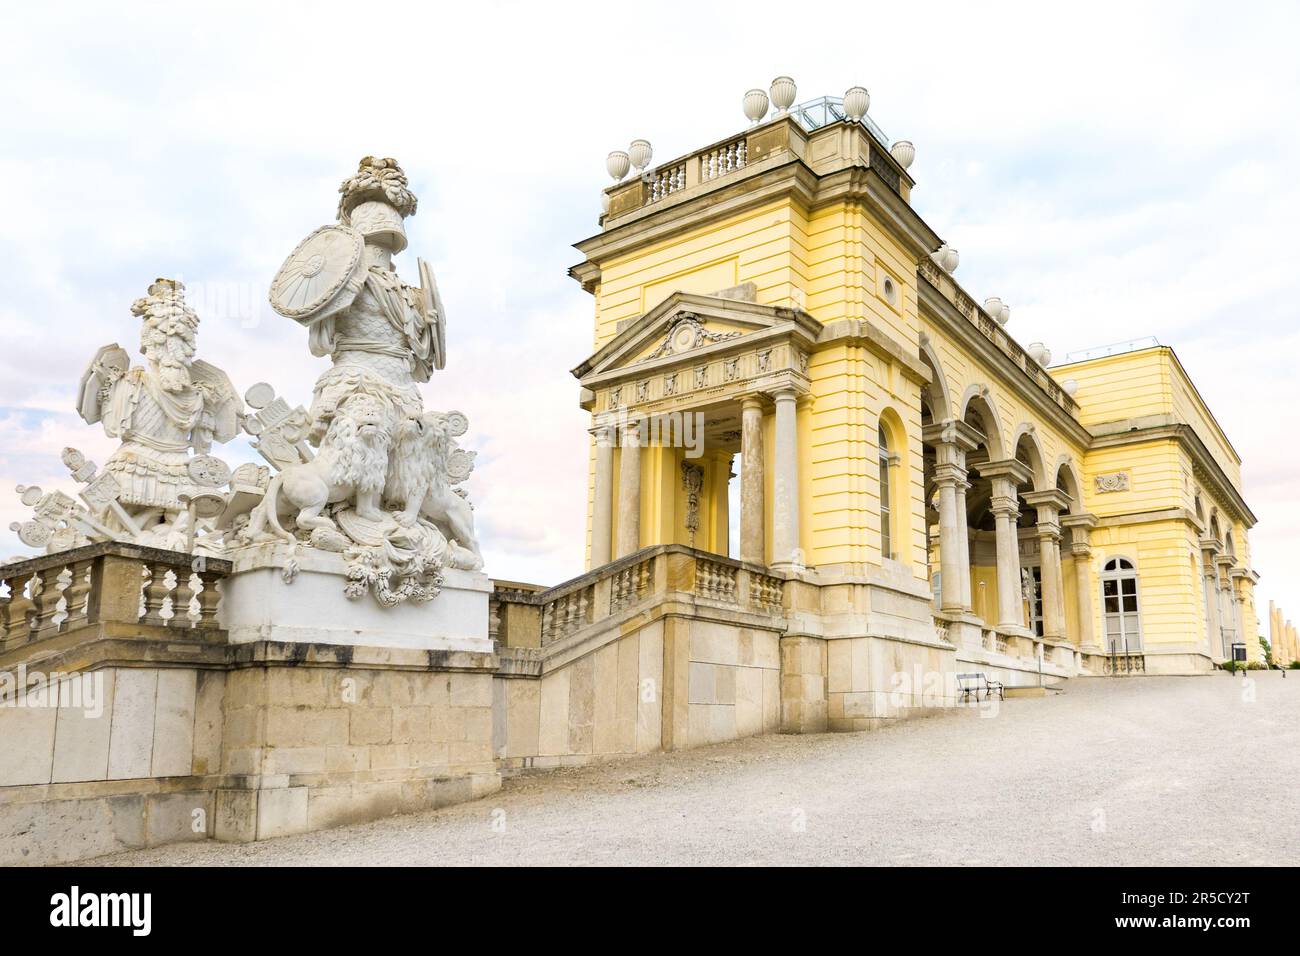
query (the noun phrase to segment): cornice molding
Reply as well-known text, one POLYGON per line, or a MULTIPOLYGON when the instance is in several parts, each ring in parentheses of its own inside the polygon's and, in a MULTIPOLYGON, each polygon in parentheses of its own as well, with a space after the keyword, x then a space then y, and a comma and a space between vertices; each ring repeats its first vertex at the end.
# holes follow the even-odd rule
POLYGON ((1207 485, 1212 494, 1231 511, 1249 529, 1258 522, 1242 495, 1210 452, 1192 426, 1181 423, 1171 423, 1103 435, 1093 436, 1091 449, 1109 448, 1154 441, 1175 441, 1185 450, 1192 461, 1194 475, 1207 485))
POLYGON ((941 332, 978 357, 999 376, 1000 384, 1007 386, 1032 409, 1076 444, 1086 449, 1092 442, 1092 434, 1062 407, 1050 398, 1040 385, 968 320, 918 271, 918 303, 922 307, 923 317, 933 322, 941 332))

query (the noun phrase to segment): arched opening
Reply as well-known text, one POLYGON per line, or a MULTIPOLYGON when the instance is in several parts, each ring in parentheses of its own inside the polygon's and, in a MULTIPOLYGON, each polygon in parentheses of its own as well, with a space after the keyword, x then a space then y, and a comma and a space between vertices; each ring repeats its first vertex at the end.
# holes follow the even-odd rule
POLYGON ((1019 516, 1017 522, 1017 541, 1020 557, 1025 618, 1032 633, 1039 638, 1045 636, 1046 626, 1045 592, 1043 577, 1044 571, 1037 528, 1038 518, 1037 509, 1026 501, 1026 494, 1045 487, 1043 457, 1032 426, 1022 424, 1017 430, 1013 456, 1026 470, 1029 477, 1017 484, 1016 491, 1019 504, 1019 516))
POLYGON ((1001 461, 1004 457, 1000 427, 987 389, 975 386, 967 397, 962 421, 975 433, 976 448, 967 453, 966 521, 968 558, 970 573, 970 607, 974 614, 990 625, 999 621, 996 528, 997 520, 993 510, 993 481, 982 469, 991 463, 1001 461))
POLYGON ((922 414, 922 425, 928 425, 934 422, 947 420, 951 415, 951 402, 945 379, 936 353, 929 341, 922 341, 920 348, 920 359, 930 373, 930 380, 921 390, 922 414))
POLYGON ((1113 557, 1104 564, 1101 575, 1101 589, 1103 616, 1107 649, 1110 654, 1124 654, 1140 652, 1142 648, 1137 569, 1130 560, 1124 557, 1113 557))
POLYGON ((908 509, 905 492, 907 471, 902 466, 905 459, 906 433, 900 418, 893 409, 885 409, 878 418, 876 459, 879 495, 879 547, 882 560, 910 561, 906 533, 908 509))
POLYGON ((972 386, 967 392, 962 411, 962 421, 981 435, 980 444, 986 448, 989 460, 1000 460, 1003 456, 1002 436, 998 424, 998 418, 987 388, 982 386, 972 386))
POLYGON ((892 454, 885 427, 881 425, 878 429, 878 469, 880 489, 880 551, 883 559, 893 559, 895 555, 892 528, 893 520, 891 504, 891 490, 890 475, 892 454))
POLYGON ((1073 514, 1082 513, 1083 509, 1081 486, 1071 460, 1063 458, 1058 464, 1055 482, 1055 487, 1069 498, 1068 513, 1073 514))
MULTIPOLYGON (((939 607, 939 583, 938 528, 939 522, 938 491, 936 480, 937 454, 935 446, 923 438, 922 447, 922 460, 924 507, 926 576, 934 606, 939 607)), ((921 418, 924 431, 936 422, 934 409, 930 402, 930 392, 923 390, 921 396, 921 418)))

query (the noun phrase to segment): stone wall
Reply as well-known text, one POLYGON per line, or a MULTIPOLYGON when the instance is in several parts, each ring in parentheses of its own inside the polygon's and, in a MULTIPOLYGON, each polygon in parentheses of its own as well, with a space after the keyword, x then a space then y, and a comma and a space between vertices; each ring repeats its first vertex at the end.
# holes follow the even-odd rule
POLYGON ((723 620, 702 620, 670 615, 643 622, 630 630, 610 629, 607 641, 534 677, 511 677, 498 679, 497 704, 504 733, 497 750, 504 769, 566 766, 663 749, 684 749, 779 729, 779 639, 776 633, 723 620))
POLYGON ((218 795, 215 835, 218 839, 252 840, 317 829, 464 801, 498 789, 500 782, 492 750, 492 673, 485 656, 453 651, 433 670, 405 657, 416 652, 347 648, 369 660, 329 660, 334 649, 315 645, 318 660, 309 665, 280 662, 231 670, 225 695, 223 769, 228 784, 218 795), (383 667, 371 663, 387 657, 383 667))
POLYGON ((64 706, 52 706, 32 693, 1 706, 0 712, 0 834, 0 864, 65 862, 117 850, 212 836, 218 768, 221 762, 224 673, 190 668, 141 668, 105 667, 64 682, 64 706), (74 698, 69 692, 75 683, 94 687, 94 698, 74 698))
MULTIPOLYGON (((255 840, 454 803, 485 795, 501 785, 493 748, 493 683, 498 661, 492 652, 266 640, 232 644, 209 602, 207 617, 185 613, 184 595, 140 611, 144 567, 172 569, 180 582, 189 571, 190 556, 113 543, 6 566, 7 595, 0 599, 0 865, 62 863, 127 849, 196 839, 255 840), (60 600, 55 587, 86 582, 79 602, 60 600)), ((206 571, 227 574, 230 566, 209 561, 206 571)), ((480 624, 486 630, 486 594, 480 624)))

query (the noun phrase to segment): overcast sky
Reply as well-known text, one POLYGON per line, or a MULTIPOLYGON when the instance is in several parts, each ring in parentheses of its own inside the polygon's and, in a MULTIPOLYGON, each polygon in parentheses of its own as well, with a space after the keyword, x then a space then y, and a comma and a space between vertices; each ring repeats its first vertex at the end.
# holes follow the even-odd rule
MULTIPOLYGON (((1300 620, 1300 456, 1295 426, 1300 262, 1299 4, 1221 4, 757 3, 714 5, 661 1, 654 4, 229 4, 29 4, 5 15, 0 41, 0 180, 6 187, 0 224, 0 529, 21 515, 13 485, 69 486, 57 454, 71 443, 102 462, 113 446, 71 411, 76 380, 96 347, 117 340, 135 354, 139 326, 127 309, 157 275, 183 278, 202 317, 198 355, 226 369, 241 389, 264 378, 294 402, 305 402, 326 361, 309 356, 304 331, 263 306, 268 279, 302 236, 333 218, 337 185, 366 153, 398 157, 421 201, 398 269, 415 282, 414 254, 432 262, 449 314, 449 366, 424 389, 428 406, 466 411, 479 459, 470 485, 492 575, 552 584, 582 570, 586 423, 569 370, 590 351, 593 301, 564 273, 580 257, 569 245, 595 232, 606 152, 645 136, 664 160, 743 128, 742 93, 784 73, 797 80, 800 101, 863 84, 872 92, 871 114, 890 136, 916 142, 914 207, 963 257, 956 277, 979 299, 996 293, 1012 304, 1011 331, 1023 342, 1043 340, 1056 354, 1150 334, 1173 346, 1245 461, 1245 494, 1261 522, 1251 535, 1261 608, 1273 597, 1300 620)), ((252 457, 240 443, 223 453, 232 461, 252 457)), ((0 555, 22 550, 6 529, 0 555)))

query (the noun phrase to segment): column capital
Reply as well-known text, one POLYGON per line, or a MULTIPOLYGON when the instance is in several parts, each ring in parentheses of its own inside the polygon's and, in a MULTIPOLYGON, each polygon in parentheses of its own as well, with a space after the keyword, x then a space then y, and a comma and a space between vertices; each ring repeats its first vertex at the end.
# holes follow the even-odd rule
POLYGON ((983 436, 979 431, 966 423, 955 419, 948 419, 924 427, 922 431, 923 442, 937 446, 949 444, 964 455, 978 447, 983 436))
POLYGON ((1202 536, 1199 541, 1199 547, 1205 553, 1208 560, 1212 561, 1217 553, 1221 550, 1222 546, 1218 540, 1211 536, 1202 536))
POLYGON ((796 401, 801 397, 802 391, 791 384, 782 384, 767 390, 764 394, 768 395, 773 402, 796 401))
POLYGON ((588 431, 599 447, 613 447, 617 445, 618 423, 616 416, 606 416, 602 414, 597 416, 595 422, 588 431))
POLYGON ((968 489, 970 485, 967 479, 967 470, 961 465, 951 462, 941 462, 934 467, 933 476, 936 486, 940 488, 950 486, 957 487, 963 490, 968 489))
POLYGON ((1010 483, 1014 487, 1028 483, 1032 477, 1032 472, 1029 466, 1016 459, 1004 459, 1006 460, 981 462, 978 467, 980 474, 985 477, 1001 479, 1010 483))
POLYGON ((1068 508, 1071 499, 1068 495, 1057 489, 1053 488, 1037 491, 1027 492, 1021 495, 1024 501, 1037 509, 1040 528, 1043 524, 1049 524, 1055 528, 1059 536, 1060 526, 1058 522, 1060 513, 1068 508))
POLYGON ((1089 513, 1080 513, 1076 514, 1067 514, 1062 516, 1060 522, 1062 526, 1072 529, 1080 529, 1085 532, 1089 531, 1097 526, 1099 522, 1098 518, 1095 514, 1089 513))
POLYGON ((993 490, 990 500, 990 511, 996 518, 1007 518, 1014 522, 1018 519, 1020 513, 1018 500, 1013 486, 1009 489, 1003 485, 1006 479, 996 479, 993 484, 993 490))
POLYGON ((1088 513, 1068 514, 1061 517, 1059 522, 1062 527, 1071 530, 1071 553, 1077 556, 1087 556, 1090 552, 1090 531, 1096 527, 1099 521, 1096 515, 1088 513))
POLYGON ((741 395, 741 401, 742 411, 756 409, 762 412, 765 404, 762 393, 752 392, 741 395))

